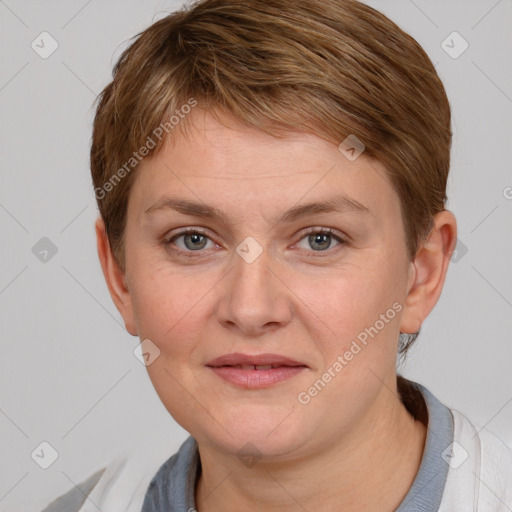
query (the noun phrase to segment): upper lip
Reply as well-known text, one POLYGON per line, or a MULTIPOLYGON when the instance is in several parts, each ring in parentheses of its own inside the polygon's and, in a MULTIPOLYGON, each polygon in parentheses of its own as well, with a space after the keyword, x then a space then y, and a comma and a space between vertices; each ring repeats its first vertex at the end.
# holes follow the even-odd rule
POLYGON ((303 363, 291 359, 282 355, 269 353, 253 355, 238 353, 230 353, 232 354, 227 354, 214 359, 205 364, 206 366, 217 367, 224 366, 247 365, 262 365, 285 366, 308 366, 303 363))

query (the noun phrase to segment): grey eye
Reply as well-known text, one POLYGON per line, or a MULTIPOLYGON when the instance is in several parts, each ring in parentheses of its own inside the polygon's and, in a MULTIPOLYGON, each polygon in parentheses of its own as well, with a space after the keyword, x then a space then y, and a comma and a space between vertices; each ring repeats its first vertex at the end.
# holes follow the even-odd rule
POLYGON ((331 248, 336 244, 340 244, 341 240, 336 236, 329 232, 318 230, 318 231, 311 233, 302 238, 298 245, 302 249, 309 250, 313 249, 314 252, 318 252, 325 251, 331 248), (304 240, 307 240, 306 245, 302 245, 304 240), (333 241, 335 242, 333 245, 333 241))
POLYGON ((331 244, 332 239, 332 235, 327 234, 323 233, 316 233, 318 234, 308 235, 308 242, 312 248, 316 248, 320 250, 325 250, 329 248, 331 244))
POLYGON ((205 248, 208 242, 214 243, 209 237, 199 232, 191 230, 187 232, 183 232, 171 238, 167 243, 169 245, 176 245, 177 248, 185 252, 196 252, 205 248))
POLYGON ((184 243, 187 249, 194 250, 203 249, 208 241, 207 237, 201 234, 197 233, 190 233, 182 235, 183 237, 184 243))

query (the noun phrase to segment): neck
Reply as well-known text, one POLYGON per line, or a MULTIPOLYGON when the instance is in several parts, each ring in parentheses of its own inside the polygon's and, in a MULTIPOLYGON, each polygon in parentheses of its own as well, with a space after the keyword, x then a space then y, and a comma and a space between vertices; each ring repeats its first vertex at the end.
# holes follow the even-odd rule
POLYGON ((384 386, 377 401, 378 405, 341 439, 336 437, 323 451, 317 451, 299 460, 295 458, 283 463, 259 463, 254 466, 240 468, 241 462, 211 448, 200 447, 202 470, 196 490, 196 507, 199 512, 227 512, 243 510, 248 511, 284 512, 301 510, 346 511, 356 511, 371 510, 392 511, 396 509, 411 487, 420 465, 426 437, 426 426, 420 421, 414 419, 400 400, 396 388, 392 391, 384 386))

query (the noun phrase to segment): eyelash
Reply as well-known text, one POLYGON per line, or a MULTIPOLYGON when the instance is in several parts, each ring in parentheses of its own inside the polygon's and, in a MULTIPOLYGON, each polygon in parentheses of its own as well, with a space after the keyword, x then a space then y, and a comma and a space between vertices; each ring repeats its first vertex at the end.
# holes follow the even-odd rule
MULTIPOLYGON (((331 228, 317 228, 313 227, 307 229, 300 238, 298 243, 311 234, 325 234, 331 236, 339 242, 341 246, 349 244, 346 240, 336 234, 335 230, 331 228)), ((187 229, 175 234, 170 238, 164 239, 164 245, 169 248, 175 240, 184 235, 197 234, 204 236, 215 243, 208 235, 205 231, 199 228, 192 229, 187 229)), ((201 250, 193 251, 188 250, 186 251, 172 247, 172 251, 176 254, 185 256, 186 257, 201 257, 201 254, 193 254, 196 253, 201 253, 201 250)), ((311 250, 305 252, 320 253, 331 253, 332 249, 330 248, 323 251, 315 251, 311 250)), ((315 256, 316 257, 324 257, 320 255, 315 256)))

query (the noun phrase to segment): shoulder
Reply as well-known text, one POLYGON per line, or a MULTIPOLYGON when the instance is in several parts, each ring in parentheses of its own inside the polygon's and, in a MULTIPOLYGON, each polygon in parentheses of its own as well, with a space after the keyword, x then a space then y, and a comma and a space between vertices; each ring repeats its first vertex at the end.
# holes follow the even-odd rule
POLYGON ((42 512, 78 512, 92 490, 101 478, 107 468, 101 468, 82 482, 51 502, 42 512))
POLYGON ((491 510, 512 510, 512 447, 508 445, 500 438, 492 432, 485 429, 477 429, 480 446, 480 474, 476 475, 479 481, 480 487, 480 502, 487 504, 491 504, 495 507, 491 510))
POLYGON ((454 422, 454 436, 453 443, 446 449, 445 460, 449 468, 443 500, 445 508, 441 507, 441 511, 447 510, 451 507, 464 504, 467 510, 476 510, 480 512, 503 512, 512 510, 512 448, 503 442, 498 436, 484 428, 474 425, 466 416, 454 409, 450 409, 454 422))
POLYGON ((68 491, 51 502, 42 512, 95 512, 99 509, 103 512, 140 512, 146 491, 156 471, 168 455, 162 447, 152 447, 142 446, 137 448, 118 451, 112 456, 106 458, 103 462, 78 484, 68 491))

